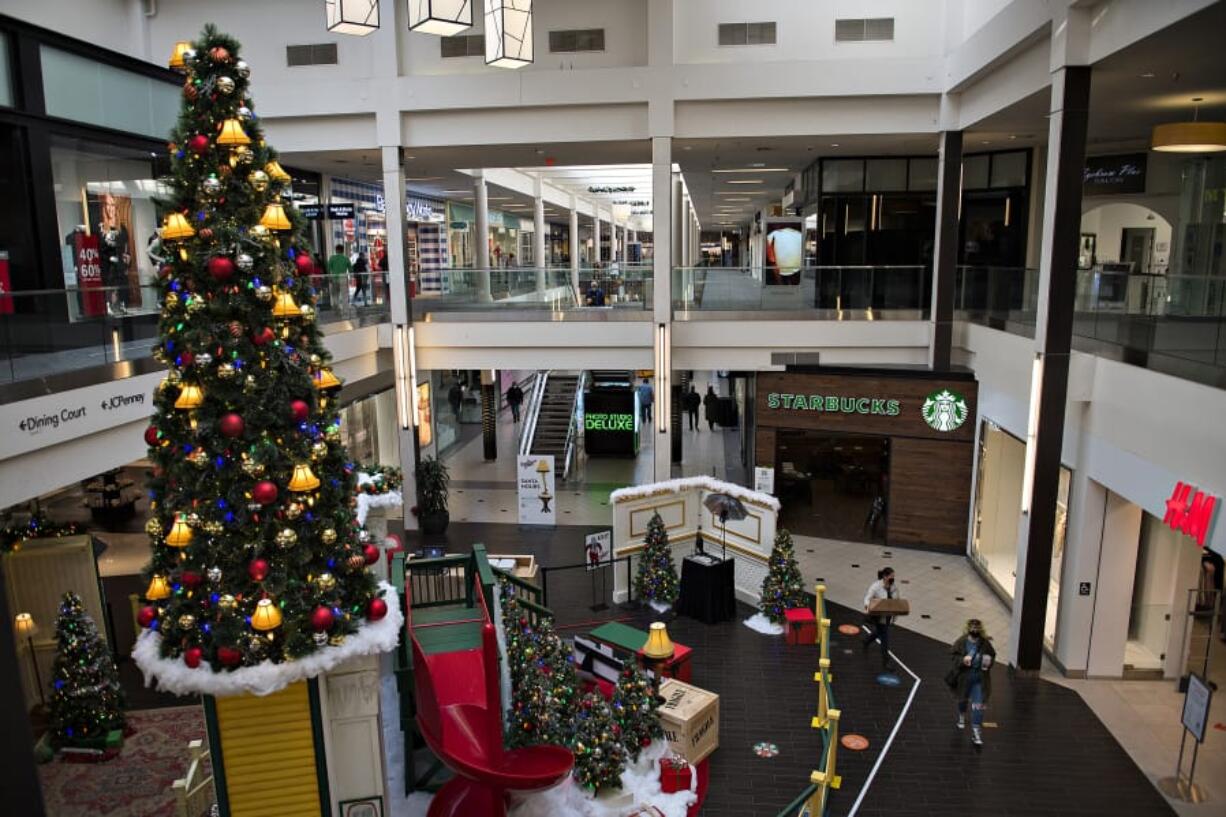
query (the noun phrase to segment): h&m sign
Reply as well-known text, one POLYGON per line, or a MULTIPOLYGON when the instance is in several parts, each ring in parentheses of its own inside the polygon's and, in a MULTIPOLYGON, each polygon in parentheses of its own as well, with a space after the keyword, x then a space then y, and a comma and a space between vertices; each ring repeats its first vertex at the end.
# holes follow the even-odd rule
POLYGON ((1213 520, 1213 514, 1218 503, 1218 498, 1195 488, 1190 484, 1179 481, 1176 485, 1170 497, 1166 502, 1166 511, 1163 522, 1173 530, 1184 533, 1194 539, 1200 547, 1204 548, 1213 520))

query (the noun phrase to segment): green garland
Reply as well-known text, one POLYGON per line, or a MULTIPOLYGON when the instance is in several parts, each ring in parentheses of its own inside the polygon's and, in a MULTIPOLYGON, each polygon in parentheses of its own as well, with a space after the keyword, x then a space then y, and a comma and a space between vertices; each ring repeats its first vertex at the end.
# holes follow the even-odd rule
POLYGON ((63 523, 52 523, 43 514, 35 514, 26 525, 14 525, 0 529, 0 555, 18 551, 25 542, 45 538, 54 538, 84 534, 84 528, 78 523, 73 522, 63 523))

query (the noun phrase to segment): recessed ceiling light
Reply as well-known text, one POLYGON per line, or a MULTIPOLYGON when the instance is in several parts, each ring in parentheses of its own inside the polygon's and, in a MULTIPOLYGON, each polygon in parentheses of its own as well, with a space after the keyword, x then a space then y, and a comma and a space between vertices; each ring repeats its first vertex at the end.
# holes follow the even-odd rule
POLYGON ((763 180, 759 179, 746 180, 740 179, 734 180, 727 180, 727 184, 740 184, 744 185, 751 184, 763 184, 763 180))
POLYGON ((836 148, 840 146, 839 143, 831 143, 829 147, 836 148))
POLYGON ((980 144, 985 145, 986 145, 990 144, 990 140, 981 140, 980 144))
POLYGON ((1154 72, 1150 71, 1147 71, 1140 74, 1140 78, 1148 79, 1152 79, 1156 76, 1154 72))
POLYGON ((418 157, 411 155, 404 157, 409 160, 414 160, 418 157))
POLYGON ((441 180, 442 177, 408 177, 404 180, 407 182, 421 182, 436 181, 441 180))
POLYGON ((468 194, 472 192, 467 189, 453 189, 451 190, 441 190, 440 193, 447 194, 468 194))
POLYGON ((683 147, 682 145, 682 150, 687 151, 693 150, 692 149, 692 147, 688 145, 684 145, 683 147))
POLYGON ((788 172, 788 168, 780 167, 768 168, 760 163, 749 168, 727 169, 715 169, 711 171, 712 173, 725 174, 750 173, 767 173, 788 172))
POLYGON ((1008 136, 1009 140, 1015 140, 1018 138, 1016 134, 1012 134, 1008 136))

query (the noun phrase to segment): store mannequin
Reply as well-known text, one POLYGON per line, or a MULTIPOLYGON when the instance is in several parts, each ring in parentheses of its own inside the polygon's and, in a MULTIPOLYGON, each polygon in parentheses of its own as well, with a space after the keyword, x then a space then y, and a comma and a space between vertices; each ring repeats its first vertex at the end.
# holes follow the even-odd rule
POLYGON ((111 193, 104 193, 100 196, 101 216, 97 232, 100 243, 100 252, 104 286, 114 288, 108 292, 108 314, 121 314, 127 312, 127 299, 128 273, 131 261, 129 234, 126 226, 119 221, 117 201, 111 193))

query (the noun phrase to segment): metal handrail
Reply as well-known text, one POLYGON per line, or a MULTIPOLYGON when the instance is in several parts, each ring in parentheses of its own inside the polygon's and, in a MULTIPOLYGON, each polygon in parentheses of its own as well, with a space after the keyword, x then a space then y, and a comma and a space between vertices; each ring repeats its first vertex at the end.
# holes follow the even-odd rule
POLYGON ((520 442, 519 456, 530 456, 532 443, 539 417, 539 413, 550 371, 544 370, 538 372, 534 389, 525 421, 520 442))

